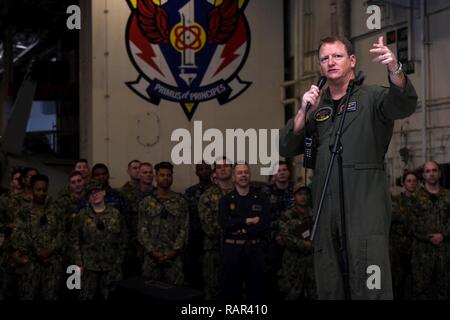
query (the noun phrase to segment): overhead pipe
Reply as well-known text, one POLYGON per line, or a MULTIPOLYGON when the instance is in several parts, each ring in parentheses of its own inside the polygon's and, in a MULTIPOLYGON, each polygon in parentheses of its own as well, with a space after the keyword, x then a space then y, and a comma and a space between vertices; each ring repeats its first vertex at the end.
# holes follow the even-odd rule
POLYGON ((421 0, 420 4, 421 28, 421 88, 422 104, 421 102, 422 110, 422 154, 423 162, 427 161, 428 154, 427 150, 428 146, 427 121, 427 58, 428 60, 426 47, 428 44, 428 39, 427 34, 428 30, 427 26, 426 7, 426 0, 421 0))

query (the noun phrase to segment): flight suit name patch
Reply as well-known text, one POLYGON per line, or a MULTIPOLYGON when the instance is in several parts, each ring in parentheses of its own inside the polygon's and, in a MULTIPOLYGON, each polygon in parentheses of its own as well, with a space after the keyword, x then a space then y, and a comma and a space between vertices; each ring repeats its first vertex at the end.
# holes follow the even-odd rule
MULTIPOLYGON (((349 103, 347 108, 347 112, 355 112, 357 109, 357 104, 356 102, 353 102, 349 103)), ((343 110, 343 105, 341 105, 339 109, 339 115, 342 114, 343 110)))

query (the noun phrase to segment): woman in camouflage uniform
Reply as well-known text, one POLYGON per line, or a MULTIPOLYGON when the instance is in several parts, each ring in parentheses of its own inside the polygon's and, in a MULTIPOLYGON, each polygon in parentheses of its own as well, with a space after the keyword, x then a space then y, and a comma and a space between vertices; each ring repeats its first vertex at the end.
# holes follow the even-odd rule
POLYGON ((86 186, 86 193, 89 203, 89 207, 81 209, 74 219, 73 226, 71 233, 71 242, 73 246, 73 254, 77 265, 81 267, 81 285, 80 300, 93 300, 96 296, 97 289, 99 290, 101 299, 105 300, 109 299, 111 282, 121 280, 122 276, 122 272, 121 267, 125 252, 127 235, 126 232, 126 226, 123 218, 118 210, 105 204, 105 191, 100 182, 93 180, 86 186))
POLYGON ((61 264, 62 234, 62 225, 56 207, 52 206, 50 202, 47 198, 49 181, 47 176, 38 174, 32 177, 30 183, 33 194, 33 198, 32 203, 23 207, 19 212, 15 230, 12 235, 10 245, 13 249, 12 259, 16 262, 17 268, 24 272, 19 282, 19 298, 23 300, 32 300, 37 298, 41 298, 47 300, 56 300, 58 288, 61 264))

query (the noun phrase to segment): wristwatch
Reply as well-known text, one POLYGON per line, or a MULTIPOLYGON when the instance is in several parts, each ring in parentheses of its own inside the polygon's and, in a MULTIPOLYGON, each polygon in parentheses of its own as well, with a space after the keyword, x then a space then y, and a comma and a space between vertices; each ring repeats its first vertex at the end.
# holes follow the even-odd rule
POLYGON ((401 62, 399 60, 398 62, 399 66, 397 70, 395 71, 391 71, 388 69, 390 75, 398 75, 403 72, 403 67, 401 62))

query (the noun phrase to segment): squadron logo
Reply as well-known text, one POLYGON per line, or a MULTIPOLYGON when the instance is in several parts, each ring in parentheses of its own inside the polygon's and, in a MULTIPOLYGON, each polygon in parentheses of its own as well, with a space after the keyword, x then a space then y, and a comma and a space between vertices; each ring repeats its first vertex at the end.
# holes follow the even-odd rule
POLYGON ((188 119, 191 119, 199 103, 215 99, 222 105, 237 97, 249 87, 251 82, 242 81, 238 75, 246 60, 250 49, 250 29, 244 13, 248 0, 127 0, 132 12, 129 19, 126 32, 126 42, 128 54, 139 75, 138 80, 126 83, 131 90, 153 104, 158 105, 162 99, 180 103, 188 119))

